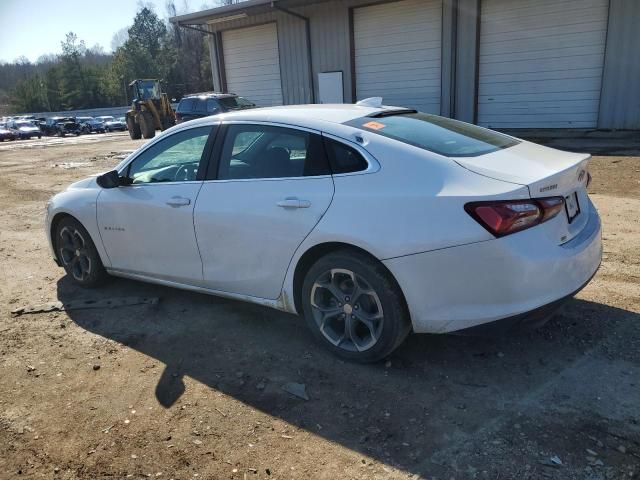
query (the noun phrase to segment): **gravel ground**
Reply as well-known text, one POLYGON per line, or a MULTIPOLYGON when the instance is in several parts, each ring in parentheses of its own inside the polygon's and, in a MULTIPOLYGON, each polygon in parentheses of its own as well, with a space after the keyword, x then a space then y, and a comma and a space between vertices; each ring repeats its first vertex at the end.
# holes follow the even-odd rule
POLYGON ((342 362, 316 346, 298 317, 233 301, 117 279, 95 292, 74 288, 51 260, 42 227, 46 199, 74 180, 111 167, 140 144, 119 133, 111 135, 0 144, 0 306, 0 478, 118 479, 122 478, 211 479, 395 479, 399 478, 458 479, 631 479, 640 475, 640 157, 594 157, 592 195, 604 221, 604 263, 594 280, 542 329, 503 337, 413 336, 385 363, 365 367, 342 362), (162 297, 158 305, 13 316, 9 313, 19 306, 57 301, 150 295, 162 297), (305 383, 308 401, 290 394, 281 388, 289 382, 305 383))

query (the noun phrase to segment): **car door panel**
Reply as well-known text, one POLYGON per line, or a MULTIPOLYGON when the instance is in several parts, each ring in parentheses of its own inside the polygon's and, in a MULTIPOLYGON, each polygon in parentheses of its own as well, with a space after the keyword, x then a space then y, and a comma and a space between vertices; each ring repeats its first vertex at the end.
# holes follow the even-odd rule
POLYGON ((193 222, 193 211, 195 200, 202 183, 197 181, 192 183, 172 184, 134 185, 101 191, 98 201, 97 218, 103 243, 111 261, 113 269, 143 274, 178 282, 200 285, 202 278, 202 265, 194 235, 193 222))
POLYGON ((274 180, 219 181, 205 182, 198 197, 194 214, 195 228, 203 263, 204 285, 210 289, 274 300, 279 296, 289 263, 297 248, 320 220, 330 205, 333 194, 333 181, 331 177, 310 177, 305 178, 274 180))
POLYGON ((97 201, 97 221, 103 244, 111 262, 111 269, 197 286, 202 285, 202 264, 195 236, 193 217, 194 206, 201 187, 215 136, 215 129, 211 126, 199 126, 179 130, 163 137, 136 155, 119 173, 124 179, 122 186, 101 191, 97 201))
POLYGON ((289 264, 296 250, 325 214, 333 198, 334 184, 319 132, 267 124, 237 122, 222 126, 212 160, 212 167, 197 199, 194 214, 196 235, 203 263, 203 280, 206 287, 224 292, 273 300, 279 297, 289 264))

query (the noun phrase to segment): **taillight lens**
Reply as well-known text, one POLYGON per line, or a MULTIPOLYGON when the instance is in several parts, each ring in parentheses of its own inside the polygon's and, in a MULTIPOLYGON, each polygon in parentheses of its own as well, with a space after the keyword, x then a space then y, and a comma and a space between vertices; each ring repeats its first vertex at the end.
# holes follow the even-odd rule
POLYGON ((546 198, 537 199, 537 201, 541 206, 543 210, 543 216, 540 222, 544 222, 553 218, 564 208, 564 197, 548 197, 546 198))
POLYGON ((506 201, 473 202, 465 205, 465 210, 486 229, 496 237, 500 237, 524 230, 554 218, 562 209, 564 205, 564 197, 547 197, 538 199, 506 201))

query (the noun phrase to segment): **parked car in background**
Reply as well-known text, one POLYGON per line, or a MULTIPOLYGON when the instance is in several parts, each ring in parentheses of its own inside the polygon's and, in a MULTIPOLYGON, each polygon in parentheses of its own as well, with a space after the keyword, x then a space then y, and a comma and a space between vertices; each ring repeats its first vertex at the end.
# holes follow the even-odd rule
POLYGON ((15 131, 19 139, 29 139, 33 137, 41 138, 42 134, 39 127, 34 124, 33 121, 21 120, 14 120, 16 121, 9 122, 7 126, 15 131))
POLYGON ((32 121, 34 125, 38 127, 43 135, 44 133, 44 128, 46 124, 46 117, 39 117, 32 121))
POLYGON ((81 131, 81 133, 86 134, 90 133, 90 127, 88 127, 87 122, 93 119, 93 117, 88 117, 84 116, 86 117, 76 117, 75 119, 78 124, 79 124, 81 131))
POLYGON ((18 137, 17 136, 16 132, 8 127, 5 123, 0 123, 0 141, 10 140, 14 140, 18 137))
POLYGON ((128 131, 128 126, 126 121, 126 117, 119 117, 118 116, 117 121, 122 123, 124 126, 126 131, 127 129, 128 131))
POLYGON ((104 122, 98 118, 88 117, 78 117, 77 120, 79 122, 82 129, 83 133, 104 133, 105 129, 104 122), (82 121, 79 120, 82 119, 82 121))
POLYGON ((244 98, 231 93, 226 94, 209 92, 187 95, 181 99, 176 110, 176 123, 180 123, 191 120, 225 112, 255 108, 255 104, 244 98))
POLYGON ((47 119, 43 127, 43 134, 49 136, 64 136, 68 134, 79 135, 81 134, 81 127, 76 121, 74 117, 52 117, 47 119))
POLYGON ((127 130, 126 123, 123 121, 119 119, 113 119, 113 120, 105 122, 105 128, 106 132, 119 131, 125 131, 127 130))
POLYGON ((53 256, 75 283, 91 288, 109 274, 253 302, 302 315, 316 338, 335 353, 347 359, 364 362, 383 359, 399 346, 409 333, 448 333, 500 321, 502 326, 538 325, 591 280, 600 265, 602 250, 600 217, 587 192, 589 155, 559 151, 460 121, 403 108, 382 106, 381 99, 369 99, 354 105, 305 105, 255 109, 200 119, 172 128, 130 155, 111 172, 77 182, 48 202, 46 223, 53 256))

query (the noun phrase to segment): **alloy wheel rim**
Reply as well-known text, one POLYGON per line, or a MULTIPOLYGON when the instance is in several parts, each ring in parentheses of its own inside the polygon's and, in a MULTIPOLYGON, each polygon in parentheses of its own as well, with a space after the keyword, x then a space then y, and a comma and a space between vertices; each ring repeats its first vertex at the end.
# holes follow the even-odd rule
POLYGON ((81 281, 86 280, 91 273, 92 263, 87 250, 87 245, 81 233, 76 229, 65 227, 60 230, 60 245, 59 243, 60 256, 64 265, 76 280, 81 281))
POLYGON ((336 347, 352 352, 361 352, 371 348, 379 341, 384 321, 384 314, 379 296, 364 278, 347 269, 331 269, 318 277, 311 289, 310 302, 314 320, 323 336, 336 347))

